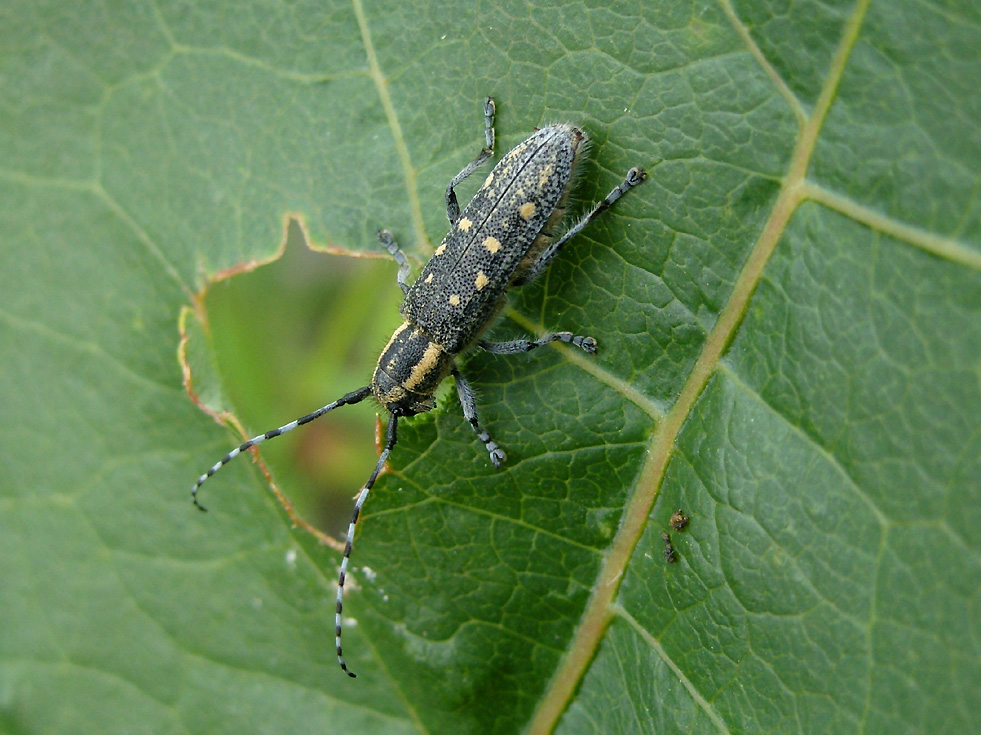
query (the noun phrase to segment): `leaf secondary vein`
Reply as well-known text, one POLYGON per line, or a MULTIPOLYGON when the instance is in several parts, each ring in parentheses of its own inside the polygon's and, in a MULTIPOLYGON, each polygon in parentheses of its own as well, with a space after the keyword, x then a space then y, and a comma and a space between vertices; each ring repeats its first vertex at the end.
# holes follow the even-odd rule
POLYGON ((754 40, 745 24, 741 21, 733 8, 730 0, 720 0, 720 5, 727 18, 756 61, 775 85, 779 93, 783 97, 794 114, 799 126, 803 127, 807 120, 806 112, 800 101, 787 84, 768 60, 754 40))
POLYGON ((944 237, 890 217, 811 182, 803 182, 802 197, 818 203, 842 214, 876 231, 913 246, 938 257, 970 268, 981 272, 981 253, 971 249, 966 245, 952 238, 944 237))
POLYGON ((403 171, 412 222, 417 246, 431 248, 430 242, 426 233, 416 183, 416 171, 412 164, 407 145, 392 101, 388 91, 388 81, 382 71, 374 48, 361 0, 351 0, 361 33, 369 68, 370 77, 374 83, 392 133, 394 143, 403 171))
POLYGON ((665 664, 672 670, 694 701, 712 722, 720 733, 729 733, 729 728, 709 701, 704 698, 693 683, 670 657, 657 640, 626 610, 614 603, 613 611, 616 615, 628 623, 633 630, 654 650, 665 664))

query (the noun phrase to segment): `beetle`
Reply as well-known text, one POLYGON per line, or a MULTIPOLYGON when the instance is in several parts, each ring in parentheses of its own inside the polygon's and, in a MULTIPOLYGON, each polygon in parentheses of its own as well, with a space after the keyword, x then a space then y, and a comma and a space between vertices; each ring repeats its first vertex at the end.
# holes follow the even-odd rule
POLYGON ((348 528, 337 583, 335 618, 336 653, 341 669, 352 678, 356 676, 346 665, 341 645, 343 593, 357 522, 364 503, 396 443, 398 420, 434 409, 436 389, 445 378, 453 376, 464 416, 486 448, 493 466, 500 467, 507 457, 479 421, 474 390, 457 368, 457 358, 474 347, 496 354, 524 353, 556 341, 573 344, 588 353, 596 353, 596 340, 568 332, 553 332, 535 340, 488 341, 480 338, 505 304, 507 289, 533 281, 559 253, 563 246, 604 210, 647 177, 641 168, 631 168, 622 182, 556 240, 552 236, 564 218, 576 167, 589 142, 585 131, 570 124, 553 124, 541 128, 505 155, 493 169, 469 204, 461 211, 454 189, 493 155, 495 104, 490 96, 484 101, 485 148, 447 184, 444 201, 451 228, 411 287, 407 283, 409 263, 389 231, 379 231, 379 240, 399 266, 397 281, 405 297, 400 309, 403 319, 379 357, 370 383, 296 420, 248 440, 230 452, 198 478, 191 491, 193 505, 204 511, 197 495, 203 483, 234 458, 250 448, 310 422, 343 405, 356 404, 371 396, 389 413, 383 448, 371 475, 359 493, 348 528))

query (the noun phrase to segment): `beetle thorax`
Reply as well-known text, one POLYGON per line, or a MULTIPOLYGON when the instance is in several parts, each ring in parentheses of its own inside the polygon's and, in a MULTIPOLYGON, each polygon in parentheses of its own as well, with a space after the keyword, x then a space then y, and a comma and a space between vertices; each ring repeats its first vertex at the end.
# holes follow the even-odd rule
POLYGON ((395 332, 379 358, 370 386, 375 397, 387 411, 402 416, 409 416, 432 410, 435 404, 434 392, 453 367, 453 360, 443 347, 429 338, 421 329, 405 322, 395 332))

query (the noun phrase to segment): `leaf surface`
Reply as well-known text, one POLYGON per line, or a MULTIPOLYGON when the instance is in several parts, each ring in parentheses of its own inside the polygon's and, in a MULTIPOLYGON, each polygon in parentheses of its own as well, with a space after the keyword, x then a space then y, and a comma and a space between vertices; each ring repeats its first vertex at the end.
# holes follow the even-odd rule
MULTIPOLYGON (((978 11, 972 3, 678 3, 496 4, 465 13, 455 4, 356 3, 114 4, 89 8, 17 1, 0 9, 0 294, 0 400, 5 414, 0 484, 0 732, 356 732, 361 733, 966 732, 981 717, 978 592, 981 575, 981 253, 978 11), (388 226, 419 265, 447 229, 441 198, 447 181, 480 150, 480 101, 489 93, 498 100, 498 154, 555 119, 581 123, 594 140, 576 195, 580 207, 601 198, 636 164, 651 176, 573 241, 539 282, 515 292, 494 337, 564 329, 598 338, 596 358, 561 347, 509 358, 475 353, 463 361, 485 424, 509 455, 507 467, 495 471, 449 392, 434 412, 401 423, 399 446, 364 510, 346 607, 345 650, 359 680, 346 679, 333 660, 333 587, 340 554, 292 525, 254 465, 239 459, 205 486, 209 516, 195 513, 186 496, 193 479, 239 441, 188 398, 182 366, 197 404, 256 433, 311 409, 268 387, 271 381, 316 385, 315 367, 295 368, 287 348, 326 354, 320 404, 369 380, 347 355, 370 355, 397 323, 395 268, 324 307, 326 337, 272 328, 265 402, 239 401, 211 314, 221 280, 279 257, 291 218, 315 248, 361 254, 378 251, 374 231, 388 226), (679 506, 692 517, 684 532, 667 525, 679 506), (669 529, 678 563, 666 563, 661 533, 669 529)), ((283 309, 285 324, 314 309, 278 291, 260 311, 283 309)), ((290 495, 293 472, 269 451, 276 486, 290 495)), ((319 423, 345 427, 340 411, 319 423)), ((344 271, 331 290, 360 276, 344 271)))

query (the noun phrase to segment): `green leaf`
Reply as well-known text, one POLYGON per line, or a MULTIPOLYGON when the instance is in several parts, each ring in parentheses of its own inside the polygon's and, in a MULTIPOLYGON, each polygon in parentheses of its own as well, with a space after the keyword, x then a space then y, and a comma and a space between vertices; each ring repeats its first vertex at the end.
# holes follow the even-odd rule
MULTIPOLYGON (((981 580, 981 178, 980 17, 974 3, 677 3, 495 4, 465 9, 455 3, 114 3, 85 6, 16 0, 0 9, 0 398, 4 419, 0 490, 0 724, 2 733, 315 732, 357 733, 968 732, 981 717, 978 591, 981 580), (346 604, 345 651, 358 681, 341 674, 333 655, 333 599, 339 552, 292 524, 254 463, 236 460, 204 487, 205 516, 187 498, 193 480, 241 439, 213 417, 262 432, 368 382, 372 358, 398 320, 394 264, 307 253, 298 283, 282 286, 262 275, 298 256, 304 238, 321 251, 377 254, 376 229, 389 227, 419 266, 445 231, 443 188, 482 145, 480 102, 489 93, 498 100, 498 154, 550 120, 579 122, 594 140, 576 195, 580 207, 603 196, 636 164, 651 177, 574 240, 539 282, 516 291, 494 336, 570 328, 600 341, 595 358, 562 347, 509 358, 475 353, 463 361, 484 422, 510 457, 502 471, 492 468, 450 391, 434 412, 401 423, 399 444, 362 517, 346 604), (263 300, 230 292, 254 276, 263 300), (677 507, 692 516, 683 532, 668 527, 677 507), (678 563, 667 564, 661 532, 670 531, 678 563)), ((370 411, 350 408, 327 417, 262 452, 278 488, 291 498, 303 483, 290 455, 323 453, 348 498, 371 470, 370 411)), ((349 506, 324 523, 336 535, 349 506)))

